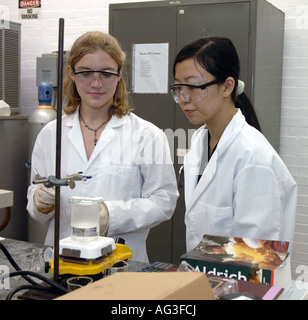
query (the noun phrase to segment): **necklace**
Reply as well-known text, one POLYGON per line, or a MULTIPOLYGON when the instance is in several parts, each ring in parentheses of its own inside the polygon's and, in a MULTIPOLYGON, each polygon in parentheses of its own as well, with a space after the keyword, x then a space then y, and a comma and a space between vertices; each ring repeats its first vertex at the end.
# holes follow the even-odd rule
POLYGON ((87 129, 94 132, 94 144, 96 147, 97 140, 98 142, 97 137, 97 131, 106 124, 109 120, 110 119, 108 119, 101 124, 100 126, 95 129, 92 128, 88 126, 86 122, 84 120, 81 115, 81 113, 79 113, 80 118, 84 124, 87 129))

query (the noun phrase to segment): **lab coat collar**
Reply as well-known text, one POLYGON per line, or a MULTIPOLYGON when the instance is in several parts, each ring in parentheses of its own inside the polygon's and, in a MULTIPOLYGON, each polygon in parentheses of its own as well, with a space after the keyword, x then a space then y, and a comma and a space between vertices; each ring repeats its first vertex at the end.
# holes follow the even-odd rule
POLYGON ((80 125, 79 116, 79 111, 80 107, 78 107, 75 113, 70 116, 65 116, 69 118, 64 122, 66 126, 71 127, 71 129, 68 134, 68 137, 83 160, 87 168, 100 153, 103 148, 112 141, 115 134, 116 128, 121 127, 128 120, 126 115, 121 118, 116 117, 118 116, 112 116, 110 120, 103 131, 91 156, 90 159, 87 159, 86 150, 85 150, 83 138, 80 125))
POLYGON ((62 122, 63 126, 69 127, 71 128, 68 132, 67 136, 70 141, 76 150, 79 154, 85 164, 88 162, 82 134, 80 125, 79 116, 79 106, 77 110, 73 115, 65 115, 63 118, 62 122))
POLYGON ((230 146, 234 140, 235 140, 239 133, 242 129, 246 122, 244 117, 240 109, 237 109, 237 111, 224 131, 217 146, 216 152, 217 154, 217 160, 219 159, 230 146))
POLYGON ((236 138, 241 130, 245 124, 245 119, 240 109, 238 109, 236 113, 224 131, 222 136, 217 146, 216 150, 213 154, 204 171, 199 182, 197 183, 198 176, 197 173, 199 169, 202 156, 202 148, 198 148, 198 146, 206 137, 208 132, 206 126, 203 128, 207 130, 205 130, 200 134, 196 143, 195 147, 198 151, 193 154, 187 154, 187 158, 185 162, 188 161, 193 168, 193 171, 189 172, 184 171, 185 175, 185 184, 189 184, 185 188, 185 192, 186 210, 189 211, 196 202, 200 196, 209 185, 215 176, 216 173, 217 163, 219 159, 230 146, 236 138), (192 157, 196 157, 198 159, 192 159, 192 157))
MULTIPOLYGON (((121 118, 120 118, 116 116, 112 116, 106 127, 108 126, 110 128, 115 128, 121 126, 127 121, 127 117, 125 116, 124 116, 121 118)), ((66 123, 67 126, 75 127, 76 126, 80 128, 79 114, 80 106, 79 106, 73 115, 69 116, 67 117, 69 117, 66 123)))
POLYGON ((124 117, 120 118, 114 115, 110 120, 108 124, 108 127, 111 128, 116 128, 121 126, 125 124, 124 123, 128 121, 128 117, 126 116, 122 116, 124 117))

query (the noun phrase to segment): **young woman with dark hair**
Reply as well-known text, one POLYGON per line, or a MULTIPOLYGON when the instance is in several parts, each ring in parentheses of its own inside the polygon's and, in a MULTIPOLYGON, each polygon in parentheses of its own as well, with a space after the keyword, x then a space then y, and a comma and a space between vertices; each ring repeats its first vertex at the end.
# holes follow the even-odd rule
POLYGON ((297 186, 282 160, 263 135, 254 109, 249 99, 244 92, 244 83, 239 80, 240 66, 238 55, 234 46, 230 39, 217 37, 199 39, 185 46, 176 57, 173 70, 175 82, 170 88, 172 95, 184 112, 191 123, 204 125, 193 134, 190 150, 187 154, 184 161, 185 193, 186 212, 185 217, 187 251, 195 248, 205 234, 224 236, 244 237, 254 239, 293 241, 297 196, 297 186))

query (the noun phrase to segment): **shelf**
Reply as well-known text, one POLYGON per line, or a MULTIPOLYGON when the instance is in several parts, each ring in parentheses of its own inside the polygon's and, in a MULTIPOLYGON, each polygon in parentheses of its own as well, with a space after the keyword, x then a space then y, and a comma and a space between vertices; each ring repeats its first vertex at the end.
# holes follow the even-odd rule
POLYGON ((11 191, 0 189, 0 208, 4 208, 13 206, 13 191, 11 191))

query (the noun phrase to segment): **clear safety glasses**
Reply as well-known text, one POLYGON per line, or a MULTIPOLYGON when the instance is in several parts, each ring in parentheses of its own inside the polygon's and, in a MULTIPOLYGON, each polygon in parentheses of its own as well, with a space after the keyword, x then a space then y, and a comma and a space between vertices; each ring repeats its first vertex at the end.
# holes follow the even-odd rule
POLYGON ((77 70, 76 72, 74 68, 72 68, 74 74, 79 82, 84 84, 88 84, 92 85, 96 79, 100 84, 100 85, 105 87, 108 88, 113 87, 115 86, 117 82, 117 78, 119 77, 119 71, 118 73, 113 71, 105 70, 77 70))
POLYGON ((174 84, 169 87, 170 90, 175 102, 179 104, 180 102, 180 96, 182 95, 183 98, 187 101, 192 101, 197 102, 203 98, 207 95, 207 91, 206 88, 210 86, 222 82, 218 80, 215 80, 208 83, 202 85, 194 84, 178 83, 174 84))

